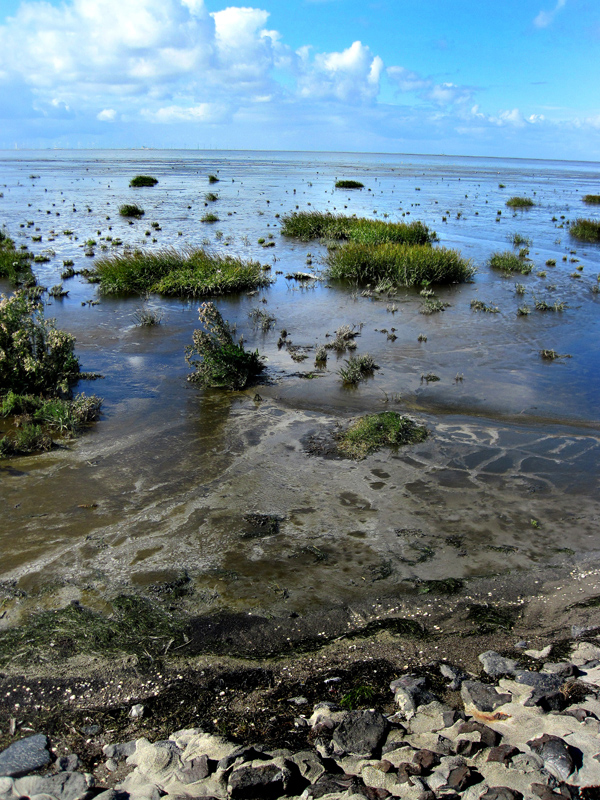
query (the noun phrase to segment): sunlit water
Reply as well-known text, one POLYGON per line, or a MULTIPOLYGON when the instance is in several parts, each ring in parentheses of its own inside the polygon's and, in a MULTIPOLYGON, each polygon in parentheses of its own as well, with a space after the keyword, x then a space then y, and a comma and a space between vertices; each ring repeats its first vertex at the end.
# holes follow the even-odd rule
POLYGON ((0 467, 2 579, 51 597, 99 596, 115 587, 145 586, 187 572, 194 580, 196 606, 308 607, 336 600, 346 602, 364 591, 399 592, 427 577, 475 577, 506 568, 516 570, 596 551, 599 365, 599 295, 592 291, 600 271, 600 246, 579 244, 568 235, 568 222, 580 216, 598 218, 598 208, 583 205, 582 195, 600 192, 600 165, 588 163, 383 155, 166 151, 41 151, 0 153, 0 218, 10 236, 36 253, 49 252, 50 262, 34 266, 41 285, 59 284, 63 260, 73 259, 77 270, 93 264, 84 244, 91 239, 95 255, 118 250, 106 236, 136 247, 203 246, 270 263, 273 285, 257 294, 216 300, 223 314, 267 359, 269 384, 239 394, 205 393, 188 383, 184 351, 197 324, 197 303, 151 297, 147 305, 163 314, 160 327, 145 330, 135 323, 142 298, 106 299, 79 277, 64 282, 68 298, 48 302, 46 313, 75 335, 82 369, 103 373, 104 379, 77 387, 104 397, 104 416, 92 431, 67 447, 41 456, 4 461, 0 467), (285 277, 292 270, 320 274, 326 250, 321 244, 289 241, 279 235, 280 215, 310 209, 405 221, 420 220, 438 232, 440 246, 459 248, 478 268, 474 283, 435 290, 450 305, 444 312, 424 317, 418 290, 402 290, 393 296, 362 297, 363 287, 331 285, 324 279, 307 287, 285 277), (356 414, 392 408, 409 411, 427 423, 432 435, 426 443, 397 453, 381 452, 360 463, 328 460, 306 453, 307 438, 324 436, 356 414), (337 371, 344 361, 330 355, 326 370, 314 371, 314 349, 343 324, 361 326, 357 352, 370 352, 381 369, 353 391, 343 386, 337 371), (532 274, 506 279, 485 266, 492 252, 511 249, 515 232, 531 240, 532 274), (256 510, 281 516, 280 534, 263 539, 244 538, 243 513, 256 510), (259 306, 277 319, 270 333, 254 330, 247 314, 259 306), (281 328, 308 358, 298 363, 277 343, 281 328), (134 201, 146 210, 132 225, 117 214, 120 204, 134 201), (138 173, 154 175, 160 182, 152 189, 130 189, 129 180, 138 173), (504 204, 513 195, 532 197, 536 206, 515 213, 504 204), (362 191, 335 190, 336 178, 356 178, 366 185, 362 191), (536 298, 567 304, 563 312, 535 311, 536 298), (500 308, 496 315, 471 311, 473 298, 500 308), (539 357, 542 347, 570 357, 550 362, 539 357), (218 214, 218 223, 200 222, 207 210, 218 214), (257 239, 271 237, 276 246, 264 249, 257 239), (216 191, 219 200, 205 205, 207 191, 216 191), (528 316, 516 316, 522 304, 533 309, 528 316), (516 295, 515 283, 525 284, 525 296, 516 295), (422 380, 430 372, 441 378, 435 383, 422 380))

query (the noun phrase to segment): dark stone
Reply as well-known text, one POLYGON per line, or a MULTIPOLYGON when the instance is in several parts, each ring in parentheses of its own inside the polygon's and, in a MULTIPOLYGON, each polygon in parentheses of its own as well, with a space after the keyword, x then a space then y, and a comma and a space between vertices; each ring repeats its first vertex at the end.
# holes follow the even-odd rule
POLYGON ((455 744, 456 753, 467 758, 472 758, 486 746, 481 742, 476 742, 464 739, 459 739, 455 744))
POLYGON ((398 783, 405 783, 409 781, 412 776, 420 776, 423 772, 423 768, 419 764, 406 762, 401 762, 398 767, 398 783))
MULTIPOLYGON (((546 784, 537 783, 533 783, 530 788, 531 792, 542 800, 566 800, 564 799, 571 800, 572 796, 568 786, 564 785, 557 791, 553 791, 551 787, 546 784)), ((584 796, 585 788, 581 788, 581 795, 579 794, 578 787, 573 787, 575 790, 574 797, 579 797, 583 800, 584 796)), ((596 800, 591 797, 586 800, 596 800)))
POLYGON ((240 765, 245 762, 257 760, 270 760, 270 756, 266 755, 263 751, 259 750, 252 746, 245 747, 240 746, 229 755, 219 760, 216 768, 225 770, 236 764, 240 765))
POLYGON ((424 771, 428 772, 441 763, 441 759, 439 754, 433 751, 426 749, 420 749, 413 755, 413 761, 421 766, 424 771))
POLYGON ((481 744, 486 747, 493 747, 498 745, 501 740, 502 736, 491 728, 481 723, 469 720, 463 723, 458 729, 458 734, 464 734, 468 733, 479 732, 481 744))
POLYGON ((579 669, 574 664, 566 662, 559 662, 557 663, 549 662, 544 664, 542 672, 545 674, 552 674, 557 675, 563 678, 573 677, 577 677, 580 673, 579 669))
POLYGON ((571 773, 575 770, 575 764, 569 747, 565 741, 561 738, 553 735, 543 734, 542 736, 527 743, 531 750, 542 758, 545 768, 561 780, 566 780, 571 773))
POLYGON ((515 670, 514 678, 517 683, 533 687, 537 692, 552 693, 556 692, 564 683, 564 679, 560 675, 548 673, 535 672, 524 670, 515 670))
POLYGON ((477 778, 474 772, 466 765, 462 765, 454 767, 450 770, 447 781, 446 786, 458 792, 462 792, 470 786, 477 782, 477 778))
POLYGON ((350 712, 338 726, 333 736, 333 741, 346 752, 356 755, 372 756, 381 748, 389 729, 389 724, 383 715, 376 711, 361 710, 350 712))
POLYGON ((61 771, 70 772, 74 771, 78 768, 79 764, 79 759, 77 755, 73 753, 66 755, 62 756, 57 759, 54 766, 57 771, 61 771))
POLYGON ((103 751, 107 758, 111 758, 117 761, 124 760, 135 752, 136 748, 136 740, 132 740, 127 742, 105 745, 103 751))
POLYGON ((27 774, 46 765, 50 762, 50 755, 47 749, 48 741, 46 736, 42 734, 36 734, 13 743, 0 754, 0 777, 19 777, 27 774))
POLYGON ((410 675, 404 675, 390 683, 390 688, 394 692, 397 703, 400 699, 399 705, 406 711, 414 711, 421 705, 430 703, 438 699, 428 689, 426 677, 421 677, 410 675))
POLYGON ((80 729, 82 734, 85 736, 94 736, 101 732, 101 728, 98 724, 92 724, 90 725, 84 726, 80 729))
POLYGON ((468 680, 469 676, 459 668, 447 663, 442 663, 439 667, 441 675, 452 682, 447 686, 449 690, 454 691, 459 690, 463 681, 468 680))
POLYGON ((182 783, 187 784, 202 780, 208 777, 211 773, 209 758, 205 754, 190 761, 184 762, 182 769, 178 771, 178 778, 182 783))
POLYGON ((507 765, 513 760, 511 759, 520 752, 518 748, 508 744, 501 744, 491 748, 488 754, 487 761, 490 762, 498 762, 507 765))
POLYGON ((518 661, 502 657, 499 653, 491 650, 478 655, 479 661, 482 663, 484 671, 491 677, 498 677, 507 674, 513 674, 518 666, 518 661))
POLYGON ((300 786, 294 784, 302 784, 302 780, 296 766, 293 762, 284 762, 283 767, 271 762, 254 766, 240 766, 231 773, 228 782, 228 795, 233 800, 272 800, 288 793, 293 794, 300 786))
POLYGON ((579 722, 583 722, 586 718, 598 719, 597 715, 593 712, 587 709, 583 708, 567 708, 561 713, 567 716, 571 716, 578 720, 579 722))
POLYGON ((461 688, 461 694, 465 705, 469 704, 473 704, 478 711, 485 713, 490 713, 503 704, 508 703, 512 700, 512 696, 507 693, 497 693, 494 687, 477 681, 463 681, 461 688))
POLYGON ((490 788, 480 796, 480 800, 523 800, 523 795, 516 790, 511 789, 507 787, 500 786, 490 788))

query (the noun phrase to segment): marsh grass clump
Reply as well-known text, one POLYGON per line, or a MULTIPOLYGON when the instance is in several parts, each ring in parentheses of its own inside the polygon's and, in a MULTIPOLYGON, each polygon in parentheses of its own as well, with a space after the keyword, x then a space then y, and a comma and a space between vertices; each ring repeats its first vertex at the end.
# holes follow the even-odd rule
POLYGON ((364 183, 354 180, 347 179, 343 179, 335 182, 335 188, 342 189, 360 189, 364 188, 364 183))
POLYGON ((540 355, 543 359, 547 360, 551 360, 551 361, 559 359, 569 358, 573 357, 569 354, 558 354, 555 350, 551 349, 540 349, 540 355))
POLYGON ((562 312, 566 308, 566 304, 562 301, 555 301, 554 303, 550 303, 543 299, 538 300, 538 299, 534 297, 534 302, 536 310, 541 311, 547 311, 562 312))
POLYGON ((213 174, 209 174, 208 177, 209 184, 213 184, 217 182, 219 182, 219 178, 215 175, 213 174))
POLYGON ((346 362, 346 366, 341 368, 339 372, 340 376, 345 384, 356 385, 370 375, 372 375, 375 370, 379 368, 370 354, 367 353, 362 355, 356 356, 351 355, 346 362))
POLYGON ((509 241, 513 244, 513 247, 520 247, 522 246, 529 247, 533 244, 531 238, 522 235, 518 233, 514 233, 509 237, 509 241))
POLYGON ((349 280, 374 283, 382 279, 388 279, 392 284, 412 287, 424 284, 441 284, 468 282, 476 272, 470 260, 463 259, 457 251, 445 248, 433 248, 429 245, 417 244, 401 244, 389 242, 375 246, 351 242, 338 249, 330 249, 327 260, 330 279, 349 280))
POLYGON ((356 347, 355 337, 359 335, 359 331, 355 329, 355 326, 343 325, 335 331, 335 337, 333 341, 325 345, 325 348, 334 350, 339 353, 345 352, 348 349, 352 350, 357 348, 356 347))
POLYGON ((409 417, 393 411, 386 411, 367 415, 358 419, 344 432, 340 435, 337 445, 339 452, 347 457, 359 460, 364 458, 371 453, 384 447, 397 447, 422 442, 427 438, 428 432, 425 426, 419 424, 409 417))
POLYGON ((51 287, 48 291, 48 295, 56 299, 61 299, 69 295, 69 290, 65 290, 61 283, 51 287))
POLYGON ((575 222, 570 225, 569 233, 575 238, 592 243, 600 243, 600 221, 590 219, 578 218, 575 222))
POLYGON ((158 184, 158 179, 151 176, 145 175, 138 175, 130 180, 129 186, 134 188, 147 187, 153 187, 158 184))
POLYGON ((208 202, 214 202, 218 200, 218 196, 217 194, 212 192, 209 192, 205 194, 205 200, 208 202))
POLYGON ((534 206, 535 204, 531 198, 518 196, 510 197, 506 202, 506 206, 513 208, 528 208, 534 206))
POLYGON ((327 360, 327 356, 328 356, 326 347, 323 345, 319 345, 316 350, 315 355, 315 364, 325 364, 327 360))
POLYGON ((141 327, 155 327, 160 325, 162 321, 162 312, 151 308, 144 304, 134 312, 133 315, 137 325, 141 327))
POLYGON ((590 205, 596 205, 600 204, 600 195, 588 194, 581 198, 583 202, 590 205))
POLYGON ((427 244, 435 241, 437 235, 421 222, 405 223, 398 223, 319 212, 312 211, 308 212, 298 212, 282 217, 281 233, 286 236, 308 241, 315 239, 323 239, 335 241, 347 241, 366 244, 380 244, 388 242, 415 244, 427 244))
POLYGON ((499 308, 495 306, 492 306, 480 300, 475 299, 470 301, 470 306, 472 310, 478 312, 480 311, 488 313, 499 313, 499 308))
POLYGON ((186 362, 196 370, 192 375, 188 376, 189 381, 201 383, 202 387, 241 390, 251 384, 264 369, 263 357, 256 351, 246 351, 241 342, 234 342, 233 332, 228 322, 224 320, 212 302, 202 304, 199 310, 199 319, 203 326, 203 330, 195 330, 193 334, 193 344, 186 348, 186 362))
POLYGON ((219 217, 215 214, 210 212, 208 213, 207 213, 202 216, 200 221, 203 222, 213 223, 219 221, 219 217))
POLYGON ((523 258, 509 251, 495 252, 491 255, 488 263, 491 268, 503 272, 508 275, 518 273, 526 275, 530 273, 533 267, 531 263, 527 261, 523 258))
POLYGON ((143 209, 136 204, 124 204, 119 207, 119 214, 124 217, 129 218, 140 218, 146 213, 143 209))
POLYGON ((102 257, 96 260, 94 273, 90 275, 97 280, 103 293, 115 295, 133 293, 142 294, 152 293, 190 298, 253 290, 269 285, 270 281, 264 274, 262 267, 258 262, 246 261, 235 256, 214 254, 204 249, 191 247, 180 251, 174 248, 166 248, 156 251, 136 250, 102 257))
POLYGON ((436 313, 444 311, 450 304, 442 301, 437 298, 426 298, 421 304, 419 309, 419 313, 426 315, 430 315, 436 313))
POLYGON ((31 262, 34 256, 27 250, 16 250, 14 242, 4 231, 0 230, 0 278, 8 279, 12 283, 17 285, 22 284, 30 285, 35 283, 35 279, 31 270, 31 262))

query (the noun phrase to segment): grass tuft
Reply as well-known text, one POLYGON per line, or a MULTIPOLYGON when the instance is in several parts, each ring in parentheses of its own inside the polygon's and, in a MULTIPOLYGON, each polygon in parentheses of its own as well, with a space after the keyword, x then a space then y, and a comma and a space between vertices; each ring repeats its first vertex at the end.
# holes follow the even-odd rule
POLYGON ((575 222, 571 224, 569 231, 572 236, 583 241, 594 243, 600 242, 600 221, 590 219, 578 218, 575 222))
POLYGON ((210 253, 200 248, 188 248, 181 251, 174 248, 166 248, 158 251, 136 251, 103 257, 96 261, 94 275, 99 282, 101 290, 104 294, 152 293, 191 298, 253 290, 267 285, 271 282, 265 276, 259 262, 245 261, 237 257, 210 253))
POLYGON ((342 189, 360 189, 364 188, 364 184, 358 181, 354 180, 342 179, 335 182, 335 188, 342 189))
POLYGON ((373 374, 374 370, 379 368, 370 354, 367 353, 359 356, 351 356, 346 362, 346 366, 341 368, 339 372, 342 379, 345 384, 356 385, 368 376, 373 374))
POLYGON ((528 208, 534 206, 535 204, 531 198, 525 197, 515 196, 510 198, 506 202, 506 206, 513 208, 528 208))
POLYGON ((492 254, 489 260, 489 266, 493 269, 501 271, 507 274, 521 273, 525 275, 530 273, 533 267, 531 263, 525 260, 521 257, 509 251, 497 252, 492 254))
POLYGON ((355 459, 362 459, 371 453, 384 447, 395 447, 423 442, 427 437, 428 432, 425 426, 420 425, 410 418, 393 411, 386 411, 379 413, 367 415, 358 419, 340 436, 337 446, 341 454, 347 457, 355 459))
POLYGON ((584 203, 592 205, 596 205, 600 204, 600 195, 586 194, 582 199, 584 203))
POLYGON ((436 240, 436 234, 419 221, 411 223, 398 223, 313 211, 309 212, 298 212, 282 217, 281 230, 283 235, 306 241, 320 238, 337 241, 347 241, 375 245, 391 242, 413 244, 427 244, 436 240))
POLYGON ((138 218, 142 217, 145 213, 143 209, 136 204, 122 204, 119 209, 119 214, 124 217, 129 217, 138 218))
POLYGON ((35 284, 35 279, 31 270, 31 262, 33 258, 33 254, 26 250, 16 250, 14 242, 4 231, 0 230, 0 278, 5 278, 14 284, 22 284, 31 285, 35 284))
POLYGON ((152 187, 158 184, 158 179, 151 176, 145 175, 138 175, 131 179, 129 186, 134 188, 145 187, 152 187))

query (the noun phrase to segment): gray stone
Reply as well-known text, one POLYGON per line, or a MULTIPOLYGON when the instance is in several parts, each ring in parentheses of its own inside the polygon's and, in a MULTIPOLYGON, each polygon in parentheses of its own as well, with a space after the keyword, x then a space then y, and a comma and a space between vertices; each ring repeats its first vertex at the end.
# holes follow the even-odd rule
POLYGON ((449 727, 454 724, 458 717, 458 713, 451 707, 437 701, 428 704, 420 706, 415 714, 410 720, 408 724, 408 730, 412 733, 436 732, 449 727))
POLYGON ((289 697, 288 702, 294 704, 298 706, 307 704, 308 702, 307 698, 303 696, 298 696, 296 697, 290 698, 289 697))
POLYGON ((524 670, 516 670, 514 674, 514 679, 517 683, 533 687, 536 691, 540 692, 549 693, 557 691, 565 682, 560 675, 539 672, 535 672, 524 670))
POLYGON ((480 796, 480 800, 523 800, 523 795, 516 790, 511 789, 507 787, 500 786, 489 788, 480 796))
POLYGON ((412 675, 404 675, 390 683, 390 688, 394 692, 395 700, 402 712, 408 717, 412 716, 420 705, 431 703, 438 699, 427 689, 427 679, 424 677, 420 677, 412 675))
POLYGON ((110 758, 106 760, 105 764, 105 768, 109 771, 111 772, 115 772, 118 768, 118 762, 114 759, 110 758))
POLYGON ((543 734, 540 738, 526 742, 532 751, 542 758, 546 770, 560 780, 567 780, 569 776, 575 771, 575 765, 569 747, 563 739, 557 736, 547 734, 543 734))
POLYGON ((184 762, 182 766, 176 773, 176 779, 185 784, 193 783, 204 779, 209 776, 210 772, 209 760, 205 754, 189 761, 184 762))
POLYGON ((366 710, 362 711, 353 711, 348 714, 337 728, 333 736, 333 742, 345 752, 357 755, 372 755, 381 748, 389 729, 389 725, 384 716, 375 711, 366 710))
POLYGON ((326 769, 318 755, 311 751, 302 751, 292 755, 290 758, 297 766, 302 777, 306 779, 311 784, 315 783, 326 771, 326 769))
POLYGON ((128 716, 133 719, 142 718, 145 710, 143 704, 134 704, 130 709, 128 716))
POLYGON ((132 755, 136 749, 136 740, 132 740, 127 742, 122 743, 108 744, 103 747, 103 751, 107 758, 110 758, 119 761, 123 760, 132 755))
POLYGON ((503 657, 497 652, 490 650, 479 655, 479 661, 482 663, 484 671, 491 677, 498 677, 507 674, 511 676, 518 667, 518 662, 512 659, 503 657))
POLYGON ((266 800, 279 797, 294 790, 295 778, 300 777, 296 765, 283 759, 277 759, 270 762, 253 762, 248 765, 243 765, 233 770, 228 781, 228 794, 232 800, 266 800))
POLYGON ((0 776, 16 777, 25 775, 50 763, 50 755, 47 749, 48 741, 46 736, 42 734, 36 734, 13 743, 0 754, 0 776))
POLYGON ((468 680, 469 676, 464 671, 459 668, 447 663, 441 663, 439 667, 441 675, 451 681, 447 688, 453 691, 459 690, 464 680, 468 680))
POLYGON ((472 707, 475 711, 487 714, 492 714, 498 707, 512 701, 512 695, 505 693, 498 693, 494 687, 477 681, 464 681, 461 687, 461 694, 466 710, 472 707))
POLYGON ((13 790, 17 797, 31 797, 35 795, 45 794, 61 800, 81 800, 87 796, 94 783, 92 776, 76 772, 62 772, 52 775, 23 777, 15 780, 13 790))
POLYGON ((502 738, 500 734, 489 727, 479 722, 470 720, 465 722, 464 722, 458 726, 458 734, 462 736, 472 733, 478 733, 480 743, 485 747, 493 747, 497 745, 502 738))
POLYGON ((54 766, 57 771, 66 771, 70 772, 74 771, 78 768, 79 764, 79 759, 77 755, 73 753, 62 756, 60 756, 56 761, 54 766))
POLYGON ((544 673, 554 674, 563 678, 574 677, 578 675, 579 671, 577 667, 571 663, 565 662, 560 662, 556 663, 548 662, 543 665, 541 672, 544 673))

